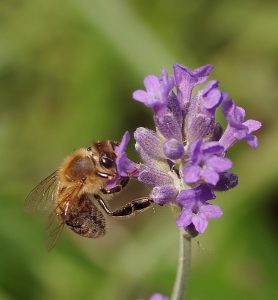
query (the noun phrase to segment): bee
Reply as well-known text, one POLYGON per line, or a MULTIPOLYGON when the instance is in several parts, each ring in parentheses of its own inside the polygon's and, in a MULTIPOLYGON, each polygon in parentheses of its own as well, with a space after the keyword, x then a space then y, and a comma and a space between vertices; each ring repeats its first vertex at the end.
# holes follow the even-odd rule
POLYGON ((119 209, 113 211, 106 205, 106 200, 110 198, 112 194, 120 192, 128 183, 131 175, 124 177, 119 175, 117 171, 116 162, 117 155, 115 149, 118 143, 110 140, 103 140, 95 143, 86 149, 82 148, 75 151, 65 159, 59 168, 35 187, 26 198, 24 205, 27 211, 39 213, 39 212, 48 214, 49 218, 45 237, 47 250, 51 250, 54 247, 65 225, 78 235, 89 238, 97 238, 103 236, 106 231, 105 220, 103 212, 112 217, 124 217, 133 215, 137 211, 142 211, 152 205, 152 201, 147 197, 139 198, 128 203, 119 209), (109 189, 109 183, 116 178, 116 183, 109 189))

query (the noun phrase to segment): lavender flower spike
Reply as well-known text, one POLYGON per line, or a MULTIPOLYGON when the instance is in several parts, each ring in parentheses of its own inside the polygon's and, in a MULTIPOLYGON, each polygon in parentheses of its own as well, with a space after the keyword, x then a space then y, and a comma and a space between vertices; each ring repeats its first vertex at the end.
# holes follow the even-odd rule
POLYGON ((251 119, 244 122, 245 114, 245 110, 241 107, 235 105, 234 101, 230 100, 224 102, 223 101, 222 110, 224 115, 228 122, 228 125, 223 135, 219 141, 225 148, 226 151, 229 148, 238 140, 244 139, 252 148, 256 148, 258 145, 258 141, 257 137, 250 134, 257 130, 261 127, 261 122, 251 119))
MULTIPOLYGON (((238 176, 230 171, 233 162, 227 158, 227 150, 238 140, 246 140, 249 145, 254 148, 258 146, 257 137, 251 134, 261 127, 261 123, 254 120, 244 121, 245 115, 244 109, 235 105, 232 100, 227 100, 228 94, 220 90, 218 80, 213 80, 205 83, 212 70, 213 65, 206 65, 193 70, 178 64, 173 64, 173 80, 164 69, 161 78, 152 75, 146 76, 144 83, 147 91, 138 90, 134 92, 133 98, 152 108, 154 112, 155 131, 142 128, 137 129, 135 133, 136 143, 135 147, 143 162, 139 165, 137 180, 152 186, 148 199, 159 205, 174 205, 181 212, 175 222, 177 227, 181 227, 180 234, 180 250, 179 261, 175 285, 171 296, 172 300, 184 299, 186 283, 189 274, 191 239, 206 230, 209 219, 220 218, 223 214, 219 206, 209 203, 216 198, 215 192, 224 192, 238 185, 238 176), (217 110, 220 106, 228 124, 224 132, 221 126, 217 121, 217 110), (205 82, 204 87, 197 86, 205 82)), ((168 300, 168 298, 155 293, 149 300, 168 300)))
POLYGON ((238 184, 238 176, 230 172, 232 161, 227 158, 227 151, 237 140, 244 139, 253 147, 257 147, 257 138, 251 133, 261 127, 261 123, 254 120, 244 121, 245 113, 244 109, 235 105, 232 100, 226 100, 228 93, 220 91, 218 80, 212 80, 205 83, 213 69, 213 65, 206 65, 193 70, 178 64, 173 64, 173 77, 168 75, 164 69, 160 78, 150 75, 145 78, 146 91, 138 90, 133 93, 134 99, 143 103, 154 110, 155 131, 140 127, 136 130, 135 135, 136 143, 135 147, 143 162, 139 165, 137 180, 152 186, 152 190, 149 196, 154 202, 160 205, 165 205, 169 203, 175 204, 182 210, 177 222, 177 226, 185 228, 192 237, 192 227, 200 233, 204 232, 210 218, 218 218, 223 214, 218 206, 209 204, 208 201, 215 197, 214 191, 220 192, 229 190, 238 184), (222 105, 223 114, 229 123, 224 133, 222 128, 216 120, 216 111, 222 105), (205 82, 204 86, 194 93, 194 88, 205 82))

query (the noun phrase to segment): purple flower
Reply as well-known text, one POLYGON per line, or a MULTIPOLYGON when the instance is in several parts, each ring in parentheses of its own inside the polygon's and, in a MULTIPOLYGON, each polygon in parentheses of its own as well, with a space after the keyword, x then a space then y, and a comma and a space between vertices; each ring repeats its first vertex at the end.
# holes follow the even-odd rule
POLYGON ((182 106, 183 106, 189 102, 191 97, 192 91, 195 86, 202 83, 206 81, 209 75, 213 69, 213 65, 206 65, 201 67, 194 70, 190 70, 190 69, 184 66, 178 64, 174 64, 173 68, 174 70, 174 74, 175 82, 177 90, 177 97, 181 105, 182 106))
POLYGON ((138 170, 139 166, 135 163, 128 159, 126 153, 126 148, 128 143, 130 139, 130 135, 128 131, 126 131, 123 136, 119 146, 116 146, 115 150, 116 156, 117 154, 116 163, 117 171, 120 176, 135 176, 138 170))
POLYGON ((219 85, 219 82, 215 80, 211 80, 213 81, 208 82, 204 89, 202 91, 202 104, 205 109, 206 110, 212 115, 214 115, 216 109, 222 102, 227 96, 227 93, 223 92, 222 92, 218 89, 219 85))
POLYGON ((176 226, 186 228, 191 224, 193 224, 195 228, 199 233, 203 233, 206 229, 208 225, 208 219, 213 218, 217 218, 221 217, 223 213, 220 208, 216 205, 209 204, 207 201, 215 198, 214 194, 208 185, 204 184, 190 190, 185 190, 180 192, 176 200, 182 207, 182 211, 176 221, 176 226))
POLYGON ((191 236, 204 232, 207 227, 209 218, 219 218, 222 214, 222 210, 217 206, 207 202, 215 198, 214 191, 226 191, 238 185, 238 176, 227 171, 232 167, 232 162, 226 157, 228 148, 238 140, 244 139, 253 147, 257 147, 257 138, 250 133, 261 127, 261 123, 254 120, 244 121, 245 111, 241 108, 236 106, 232 100, 226 100, 228 93, 220 91, 218 80, 208 81, 205 86, 194 93, 194 88, 206 81, 213 68, 211 64, 192 70, 176 63, 173 67, 173 77, 169 76, 164 69, 160 78, 153 75, 147 76, 144 81, 146 91, 140 90, 134 91, 133 98, 152 108, 154 112, 155 131, 141 127, 136 130, 134 135, 136 142, 135 148, 142 160, 141 164, 134 167, 133 163, 127 160, 124 149, 122 152, 123 162, 119 162, 119 169, 122 174, 129 174, 128 170, 136 168, 137 172, 137 180, 152 186, 149 198, 159 205, 175 204, 182 209, 176 223, 180 227, 185 228, 191 236), (229 123, 224 133, 221 126, 216 121, 216 111, 222 105, 223 114, 229 123))
POLYGON ((150 300, 168 300, 169 298, 162 295, 163 294, 156 293, 154 294, 150 297, 150 300))
POLYGON ((226 150, 232 146, 237 140, 242 140, 242 139, 246 140, 249 145, 253 148, 256 148, 258 145, 258 141, 257 137, 251 134, 252 132, 258 130, 261 126, 261 122, 251 119, 244 122, 245 114, 245 110, 241 107, 235 105, 234 101, 228 100, 223 103, 222 108, 223 113, 228 122, 228 125, 223 135, 219 141, 219 143, 223 145, 226 150))
POLYGON ((170 92, 174 85, 173 79, 168 77, 167 71, 163 68, 162 73, 160 78, 154 75, 149 75, 144 79, 144 83, 146 91, 142 90, 138 90, 133 93, 133 98, 138 101, 141 102, 147 106, 153 108, 156 114, 161 114, 166 109, 168 96, 170 92))
POLYGON ((190 155, 190 159, 189 164, 185 166, 184 171, 184 178, 185 182, 190 183, 195 183, 202 180, 215 186, 219 180, 220 176, 219 174, 225 172, 232 167, 232 163, 229 159, 222 157, 224 151, 224 147, 217 142, 209 142, 205 143, 201 140, 197 140, 190 145, 189 149, 190 155))

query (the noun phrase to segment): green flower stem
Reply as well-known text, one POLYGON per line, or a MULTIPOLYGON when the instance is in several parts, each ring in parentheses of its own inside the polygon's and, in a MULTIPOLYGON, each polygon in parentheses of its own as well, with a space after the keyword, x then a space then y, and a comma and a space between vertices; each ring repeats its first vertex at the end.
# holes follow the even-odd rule
POLYGON ((179 253, 179 258, 177 271, 175 283, 171 298, 171 300, 185 300, 185 293, 188 279, 190 270, 191 252, 191 238, 189 234, 184 231, 184 229, 180 229, 179 253))

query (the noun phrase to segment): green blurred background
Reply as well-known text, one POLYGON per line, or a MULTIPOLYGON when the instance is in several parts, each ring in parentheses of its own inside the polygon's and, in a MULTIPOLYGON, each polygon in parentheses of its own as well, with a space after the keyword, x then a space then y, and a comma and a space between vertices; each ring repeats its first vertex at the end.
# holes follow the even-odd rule
MULTIPOLYGON (((242 1, 201 0, 189 1, 59 0, 0 0, 0 175, 1 179, 0 202, 0 299, 73 300, 77 299, 118 300, 147 299, 155 290, 170 296, 175 276, 178 246, 178 234, 170 208, 155 208, 126 221, 107 220, 109 229, 105 237, 98 240, 87 240, 65 230, 56 247, 48 254, 44 248, 42 235, 44 222, 23 212, 23 202, 26 195, 40 180, 50 174, 73 149, 84 146, 97 139, 120 139, 126 128, 131 132, 138 126, 153 127, 151 112, 131 99, 132 91, 143 86, 143 77, 150 73, 159 74, 162 67, 170 69, 172 63, 180 63, 195 68, 208 62, 216 65, 211 78, 220 79, 222 89, 227 90, 232 98, 247 109, 247 117, 262 120, 263 126, 259 133, 260 147, 253 152, 245 143, 238 143, 229 154, 234 160, 234 170, 239 176, 240 185, 230 192, 219 194, 216 201, 224 210, 224 217, 210 222, 207 232, 193 241, 192 269, 188 289, 188 300, 278 299, 278 265, 277 261, 278 217, 278 177, 278 103, 278 4, 277 0, 257 1, 248 0, 242 1)), ((147 189, 134 183, 111 203, 115 207, 128 200, 147 193, 147 189)), ((130 157, 138 159, 130 144, 130 157)))

